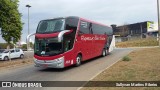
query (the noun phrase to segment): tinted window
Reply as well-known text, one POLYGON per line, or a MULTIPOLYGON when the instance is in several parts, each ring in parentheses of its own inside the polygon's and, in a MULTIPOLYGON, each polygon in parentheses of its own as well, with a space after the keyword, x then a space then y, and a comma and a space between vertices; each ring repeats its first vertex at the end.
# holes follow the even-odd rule
POLYGON ((64 19, 53 19, 51 20, 44 20, 40 22, 38 26, 37 33, 50 33, 59 31, 64 30, 64 23, 65 23, 64 19))
POLYGON ((16 52, 20 52, 20 49, 16 49, 16 52))
POLYGON ((14 50, 11 50, 11 53, 14 53, 14 50))
POLYGON ((8 51, 4 51, 3 53, 8 53, 10 51, 6 50, 8 51))
POLYGON ((79 33, 84 34, 89 34, 89 23, 85 21, 81 21, 80 24, 80 29, 79 33))
POLYGON ((106 33, 108 35, 112 35, 113 31, 112 32, 112 28, 109 27, 96 24, 92 24, 92 28, 93 34, 105 34, 106 33))
POLYGON ((35 42, 36 40, 35 45, 35 50, 34 51, 36 55, 44 56, 42 55, 46 56, 44 55, 49 56, 56 55, 62 53, 62 43, 58 42, 58 39, 56 38, 49 38, 41 39, 35 38, 35 42))
POLYGON ((78 24, 79 18, 69 17, 70 18, 66 18, 66 30, 74 30, 69 34, 65 34, 63 37, 63 48, 64 52, 69 50, 73 48, 75 37, 76 32, 78 24))
POLYGON ((77 18, 66 18, 66 30, 72 30, 70 29, 75 30, 77 29, 79 19, 77 18))

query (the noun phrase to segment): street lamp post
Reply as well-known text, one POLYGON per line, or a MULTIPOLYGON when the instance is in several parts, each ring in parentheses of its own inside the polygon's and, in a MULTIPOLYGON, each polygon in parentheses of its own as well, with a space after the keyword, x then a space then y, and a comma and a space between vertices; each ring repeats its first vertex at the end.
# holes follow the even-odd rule
POLYGON ((1 27, 0 29, 0 36, 1 34, 1 27))
MULTIPOLYGON (((29 9, 31 6, 30 5, 26 5, 27 8, 28 6, 28 36, 30 34, 29 27, 29 9)), ((30 47, 30 43, 27 43, 27 49, 28 51, 30 47)))
POLYGON ((158 21, 158 28, 159 36, 158 34, 159 38, 159 48, 160 46, 160 19, 159 14, 160 16, 159 11, 159 0, 157 0, 157 9, 158 21))

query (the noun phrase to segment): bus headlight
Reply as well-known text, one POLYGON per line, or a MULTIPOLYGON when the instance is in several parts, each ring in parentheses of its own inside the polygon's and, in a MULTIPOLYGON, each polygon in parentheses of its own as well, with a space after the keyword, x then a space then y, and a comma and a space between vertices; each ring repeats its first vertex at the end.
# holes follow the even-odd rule
POLYGON ((63 62, 64 61, 64 57, 61 57, 56 60, 58 62, 63 62))
POLYGON ((64 60, 64 57, 59 57, 61 58, 56 59, 57 63, 58 64, 62 64, 64 60))

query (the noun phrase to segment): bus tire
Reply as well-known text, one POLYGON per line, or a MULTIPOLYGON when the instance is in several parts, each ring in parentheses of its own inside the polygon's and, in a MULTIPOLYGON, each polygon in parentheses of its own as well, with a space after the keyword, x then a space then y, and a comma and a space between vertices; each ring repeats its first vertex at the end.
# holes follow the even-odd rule
POLYGON ((105 57, 107 55, 106 50, 107 49, 103 49, 102 52, 102 56, 105 57))
POLYGON ((74 66, 80 66, 81 64, 82 56, 80 55, 79 54, 76 58, 76 65, 74 66))

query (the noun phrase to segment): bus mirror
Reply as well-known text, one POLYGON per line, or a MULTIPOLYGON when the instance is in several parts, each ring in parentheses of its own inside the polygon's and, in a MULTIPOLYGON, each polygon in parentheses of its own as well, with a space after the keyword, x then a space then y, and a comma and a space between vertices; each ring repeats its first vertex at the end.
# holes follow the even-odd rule
POLYGON ((61 42, 62 40, 63 35, 68 32, 70 32, 70 30, 63 30, 65 31, 61 31, 58 35, 58 42, 61 42))

